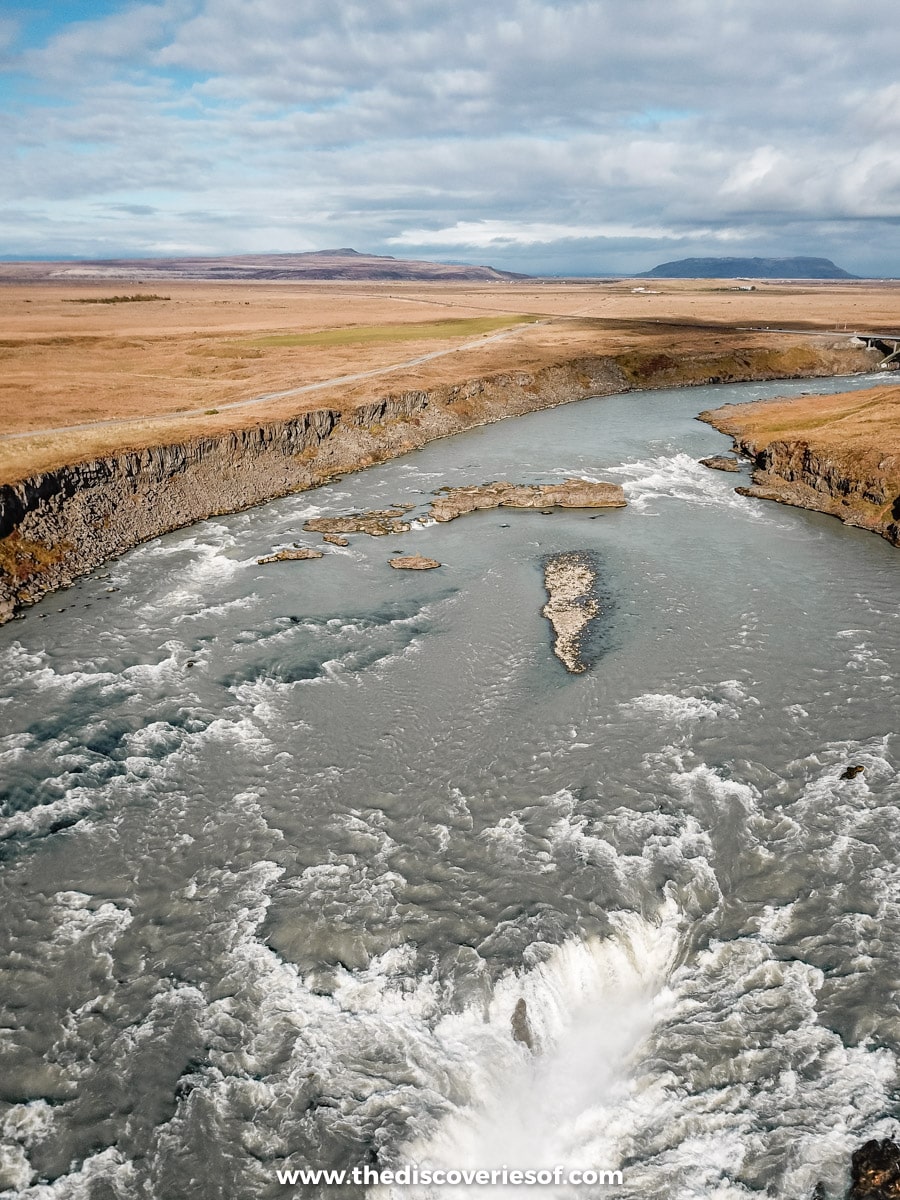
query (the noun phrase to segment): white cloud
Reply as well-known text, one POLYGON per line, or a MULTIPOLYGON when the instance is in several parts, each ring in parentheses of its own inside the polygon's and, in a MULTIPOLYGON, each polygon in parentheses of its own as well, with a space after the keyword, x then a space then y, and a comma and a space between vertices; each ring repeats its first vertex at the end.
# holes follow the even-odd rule
POLYGON ((662 226, 642 226, 623 223, 609 223, 585 226, 575 224, 551 223, 518 223, 500 220, 458 222, 452 227, 434 230, 419 229, 405 231, 387 240, 394 245, 417 246, 475 247, 485 249, 500 245, 524 245, 545 244, 570 240, 639 238, 646 239, 676 239, 688 236, 719 236, 715 231, 708 230, 685 232, 662 226))
POLYGON ((822 252, 863 270, 900 270, 900 166, 895 152, 900 96, 882 30, 892 27, 893 3, 871 0, 861 20, 857 0, 753 0, 507 0, 492 9, 472 0, 377 0, 368 4, 338 0, 174 0, 126 4, 109 16, 65 26, 42 46, 19 54, 4 129, 8 151, 0 198, 21 211, 0 250, 37 252, 48 245, 50 225, 37 214, 53 212, 54 248, 72 238, 72 253, 116 249, 195 244, 207 251, 350 244, 372 249, 501 256, 504 265, 557 258, 562 271, 590 245, 614 268, 647 267, 656 251, 703 252, 730 240, 762 253, 822 252))

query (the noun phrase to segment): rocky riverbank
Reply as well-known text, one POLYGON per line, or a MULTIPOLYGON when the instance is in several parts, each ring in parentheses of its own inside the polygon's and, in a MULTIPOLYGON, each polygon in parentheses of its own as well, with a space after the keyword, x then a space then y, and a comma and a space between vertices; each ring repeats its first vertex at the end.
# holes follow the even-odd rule
POLYGON ((753 463, 752 485, 736 489, 742 494, 813 510, 838 517, 842 522, 878 533, 894 545, 900 547, 900 387, 887 388, 861 394, 857 392, 726 407, 701 413, 700 418, 733 438, 736 449, 753 463))
POLYGON ((435 439, 493 421, 579 399, 640 389, 744 379, 785 378, 868 369, 873 356, 865 350, 824 348, 811 342, 779 349, 748 348, 732 354, 704 352, 683 356, 633 351, 615 356, 578 357, 532 371, 508 371, 427 390, 402 392, 345 408, 318 408, 293 417, 174 444, 129 450, 38 474, 0 486, 0 623, 48 592, 61 587, 139 543, 207 517, 237 511, 289 493, 309 489, 339 475, 395 457, 435 439))

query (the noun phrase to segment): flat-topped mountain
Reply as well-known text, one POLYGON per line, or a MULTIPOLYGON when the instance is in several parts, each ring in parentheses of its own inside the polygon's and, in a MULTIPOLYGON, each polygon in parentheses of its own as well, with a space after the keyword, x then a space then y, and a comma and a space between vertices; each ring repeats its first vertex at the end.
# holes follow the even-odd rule
POLYGON ((141 280, 145 282, 167 279, 204 280, 252 280, 437 281, 501 281, 528 277, 487 266, 437 263, 362 253, 349 247, 292 254, 251 254, 209 257, 204 256, 45 262, 0 263, 0 280, 30 282, 84 280, 141 280))
POLYGON ((846 279, 857 278, 825 258, 802 257, 766 258, 713 257, 709 258, 689 258, 661 264, 648 271, 643 277, 652 278, 717 278, 846 279))

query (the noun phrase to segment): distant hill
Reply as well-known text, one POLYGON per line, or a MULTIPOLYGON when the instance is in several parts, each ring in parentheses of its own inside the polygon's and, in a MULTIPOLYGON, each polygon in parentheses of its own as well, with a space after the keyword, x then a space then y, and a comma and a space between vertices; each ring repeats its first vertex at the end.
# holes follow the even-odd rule
POLYGON ((502 281, 529 277, 484 266, 436 263, 360 253, 350 247, 293 254, 267 254, 212 257, 171 257, 163 258, 3 263, 0 267, 0 279, 17 279, 33 281, 106 280, 152 280, 179 279, 203 281, 242 280, 446 281, 502 281))
POLYGON ((809 257, 759 258, 716 257, 712 258, 691 258, 660 264, 641 277, 650 278, 717 278, 721 279, 748 278, 814 279, 853 279, 857 277, 838 267, 830 259, 809 257))

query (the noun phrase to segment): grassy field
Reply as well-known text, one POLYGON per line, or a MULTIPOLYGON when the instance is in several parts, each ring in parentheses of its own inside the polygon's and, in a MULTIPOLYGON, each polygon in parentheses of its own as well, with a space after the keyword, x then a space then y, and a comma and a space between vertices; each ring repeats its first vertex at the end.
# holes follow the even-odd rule
POLYGON ((109 284, 73 280, 65 283, 4 283, 0 293, 0 482, 118 448, 156 444, 292 416, 313 407, 353 405, 390 392, 425 388, 512 370, 532 370, 584 356, 654 351, 673 357, 694 352, 727 353, 739 347, 782 344, 765 328, 900 330, 900 287, 864 282, 789 285, 760 283, 754 292, 733 291, 714 281, 655 281, 642 291, 634 281, 520 281, 503 283, 167 282, 165 296, 146 285, 124 296, 111 296, 109 284), (312 384, 319 390, 229 412, 225 405, 312 384), (348 384, 328 381, 375 370, 377 377, 348 384), (424 364, 412 361, 436 351, 449 352, 424 364), (116 427, 73 428, 113 420, 116 427))
POLYGON ((833 395, 815 395, 743 405, 734 405, 717 411, 717 427, 733 431, 751 440, 760 450, 775 441, 806 442, 812 447, 840 455, 870 450, 885 458, 897 459, 892 468, 900 487, 900 386, 886 386, 863 392, 855 391, 833 395))
POLYGON ((304 333, 270 335, 249 341, 244 345, 251 347, 341 346, 365 343, 391 343, 459 337, 473 338, 481 334, 490 333, 519 324, 535 322, 539 317, 524 315, 475 318, 450 318, 440 321, 386 325, 356 326, 304 333))

